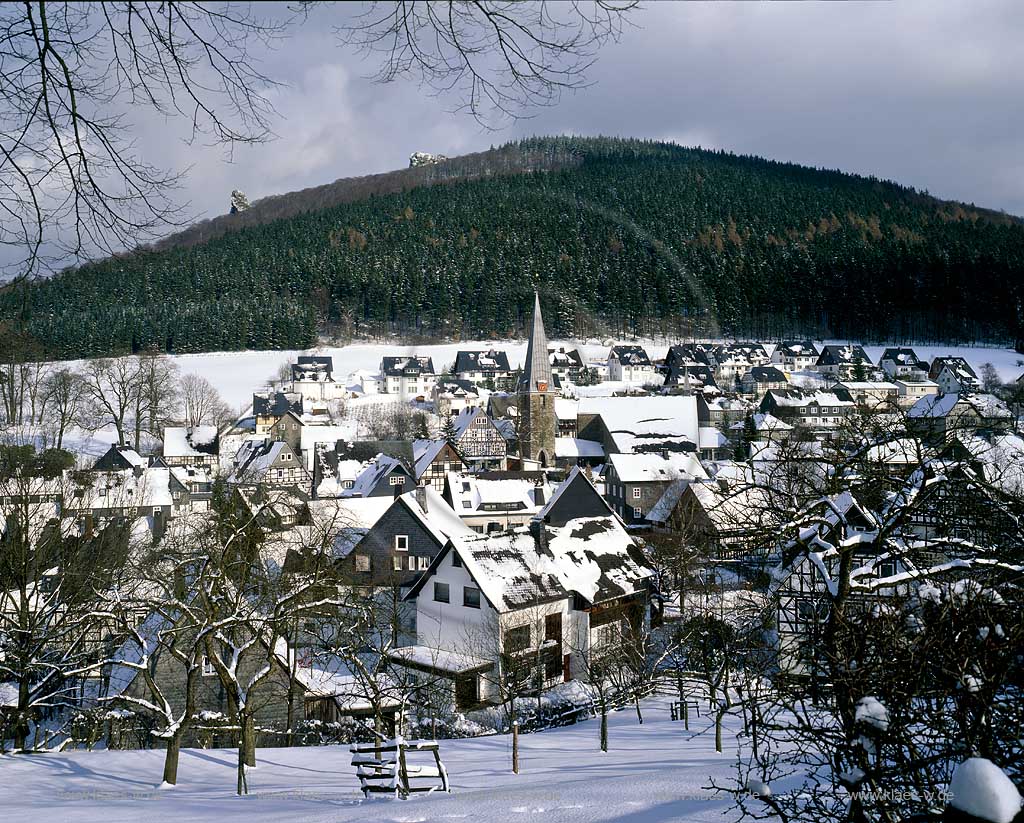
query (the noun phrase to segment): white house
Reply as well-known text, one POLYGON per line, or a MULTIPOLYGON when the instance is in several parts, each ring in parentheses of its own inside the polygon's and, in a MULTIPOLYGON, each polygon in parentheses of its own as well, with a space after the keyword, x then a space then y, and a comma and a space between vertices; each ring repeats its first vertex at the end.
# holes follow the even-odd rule
POLYGON ((575 678, 583 674, 582 657, 598 644, 619 641, 627 627, 642 625, 646 618, 653 571, 641 564, 633 540, 615 516, 576 518, 559 527, 537 525, 507 533, 451 538, 405 598, 416 602, 417 645, 393 652, 393 662, 453 680, 456 707, 466 708, 500 699, 496 684, 501 666, 520 658, 546 687, 575 678))
POLYGON ((437 376, 431 357, 408 356, 386 357, 382 358, 380 392, 394 395, 403 400, 424 400, 432 395, 437 376))
POLYGON ((607 360, 609 380, 639 384, 644 385, 656 382, 656 370, 654 366, 643 347, 634 345, 618 345, 611 348, 607 360))
POLYGON ((817 363, 820 353, 811 341, 784 341, 777 345, 771 356, 770 362, 781 366, 783 370, 790 372, 813 370, 817 363))

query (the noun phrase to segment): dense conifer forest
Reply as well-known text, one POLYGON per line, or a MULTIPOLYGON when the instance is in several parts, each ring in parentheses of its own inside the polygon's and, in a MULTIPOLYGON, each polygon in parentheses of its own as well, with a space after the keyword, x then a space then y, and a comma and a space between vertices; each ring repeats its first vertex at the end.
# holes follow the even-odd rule
POLYGON ((228 349, 306 347, 322 333, 340 337, 398 334, 408 341, 520 335, 530 311, 534 285, 538 285, 552 335, 725 335, 768 339, 797 334, 893 341, 1000 342, 1017 338, 1024 273, 1024 227, 1018 219, 964 204, 947 202, 890 182, 724 153, 635 140, 566 137, 528 139, 410 176, 379 176, 362 186, 317 190, 316 198, 268 199, 234 222, 224 218, 152 248, 92 263, 40 282, 0 292, 0 320, 18 318, 49 356, 67 358, 158 349, 178 353, 228 349))

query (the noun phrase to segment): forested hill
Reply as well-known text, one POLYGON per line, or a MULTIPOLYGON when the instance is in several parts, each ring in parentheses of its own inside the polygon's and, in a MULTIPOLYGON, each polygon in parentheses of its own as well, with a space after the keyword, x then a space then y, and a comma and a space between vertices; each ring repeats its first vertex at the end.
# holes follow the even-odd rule
POLYGON ((669 144, 599 138, 536 138, 503 147, 417 181, 406 177, 389 192, 346 188, 342 201, 322 208, 292 200, 289 216, 267 222, 273 211, 251 217, 252 225, 225 225, 201 243, 194 235, 171 247, 107 259, 33 285, 0 293, 0 318, 19 314, 50 357, 94 356, 156 348, 174 352, 309 346, 321 331, 342 335, 398 333, 409 343, 428 338, 506 337, 521 334, 537 284, 552 336, 584 336, 598 333, 755 336, 764 339, 795 334, 892 340, 998 341, 1017 337, 1024 272, 1024 228, 1016 218, 933 198, 890 182, 669 144))

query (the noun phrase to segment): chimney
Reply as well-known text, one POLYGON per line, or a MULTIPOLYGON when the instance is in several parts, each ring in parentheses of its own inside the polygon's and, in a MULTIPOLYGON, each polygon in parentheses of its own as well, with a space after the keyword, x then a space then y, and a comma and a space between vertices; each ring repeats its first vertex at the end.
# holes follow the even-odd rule
POLYGON ((415 489, 414 496, 419 506, 424 513, 428 513, 428 507, 426 491, 426 486, 420 485, 415 489))

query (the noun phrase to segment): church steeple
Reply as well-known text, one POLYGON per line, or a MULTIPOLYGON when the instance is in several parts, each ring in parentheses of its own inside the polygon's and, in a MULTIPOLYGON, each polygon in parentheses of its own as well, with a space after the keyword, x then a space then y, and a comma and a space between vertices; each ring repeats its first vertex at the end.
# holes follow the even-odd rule
POLYGON ((519 384, 518 410, 519 414, 518 436, 520 457, 525 461, 535 461, 545 468, 553 463, 555 455, 555 441, 557 434, 557 420, 554 407, 556 398, 548 350, 548 342, 544 327, 538 295, 535 290, 534 311, 523 374, 519 384))
POLYGON ((524 372, 520 381, 519 393, 546 392, 553 391, 553 382, 548 349, 548 341, 545 332, 539 299, 539 295, 535 290, 535 300, 533 318, 524 367, 524 372))

